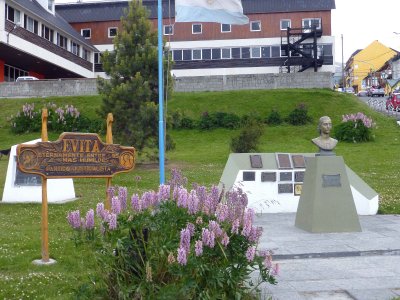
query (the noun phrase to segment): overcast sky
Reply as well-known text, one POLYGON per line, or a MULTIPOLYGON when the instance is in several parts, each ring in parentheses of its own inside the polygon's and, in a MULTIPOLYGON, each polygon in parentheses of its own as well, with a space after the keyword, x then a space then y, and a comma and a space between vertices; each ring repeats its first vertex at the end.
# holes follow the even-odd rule
MULTIPOLYGON (((337 63, 342 61, 342 42, 341 35, 343 35, 343 54, 345 63, 353 52, 359 49, 363 49, 375 40, 377 40, 387 46, 400 51, 400 0, 335 0, 336 4, 336 9, 332 11, 332 33, 335 37, 335 54, 337 63), (398 32, 398 35, 392 32, 398 32)), ((78 2, 75 0, 55 0, 56 3, 78 2)), ((89 0, 92 2, 97 0, 89 0)))

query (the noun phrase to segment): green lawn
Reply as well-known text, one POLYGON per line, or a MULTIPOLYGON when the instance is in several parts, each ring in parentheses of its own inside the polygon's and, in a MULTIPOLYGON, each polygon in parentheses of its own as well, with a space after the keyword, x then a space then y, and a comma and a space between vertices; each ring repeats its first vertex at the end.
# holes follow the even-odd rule
MULTIPOLYGON (((189 117, 198 119, 203 112, 223 111, 235 113, 239 115, 256 115, 264 119, 274 107, 284 117, 300 103, 305 103, 314 121, 311 125, 297 127, 286 125, 271 127, 266 126, 260 147, 260 152, 316 152, 315 146, 309 141, 317 135, 316 127, 320 116, 327 115, 331 117, 334 125, 339 123, 343 114, 362 112, 373 118, 377 125, 374 130, 375 138, 373 142, 359 144, 339 143, 336 149, 337 155, 343 156, 346 163, 352 169, 380 194, 380 213, 400 213, 400 196, 397 183, 400 171, 400 128, 393 119, 372 110, 353 95, 335 93, 328 90, 259 90, 255 91, 243 91, 196 93, 175 93, 165 108, 170 112, 179 110, 189 117)), ((76 248, 71 240, 71 232, 66 221, 66 215, 68 211, 79 209, 85 212, 105 198, 105 179, 75 179, 74 184, 78 200, 64 204, 49 204, 49 244, 50 256, 58 261, 56 265, 44 267, 33 266, 32 261, 41 257, 41 235, 40 228, 41 204, 10 204, 0 203, 0 282, 0 294, 3 299, 70 299, 75 297, 81 299, 92 299, 97 297, 88 290, 88 286, 98 286, 98 268, 92 251, 84 246, 76 248)), ((167 154, 166 172, 168 177, 170 168, 178 167, 190 181, 206 185, 217 184, 221 175, 229 153, 229 142, 238 130, 217 129, 208 131, 190 130, 174 130, 170 132, 176 144, 176 149, 167 154)), ((17 112, 25 102, 33 102, 39 107, 48 102, 54 102, 59 105, 73 104, 86 116, 94 118, 101 101, 99 96, 73 97, 28 99, 0 99, 0 149, 6 149, 17 143, 39 138, 41 133, 34 134, 16 135, 10 134, 7 118, 17 112)), ((129 194, 157 188, 159 182, 158 165, 148 166, 138 165, 134 171, 128 174, 119 174, 113 180, 114 184, 128 187, 129 194), (140 175, 140 181, 135 180, 140 175)), ((8 161, 3 157, 0 161, 0 192, 2 196, 8 161)), ((58 134, 49 134, 49 140, 58 139, 58 134)))

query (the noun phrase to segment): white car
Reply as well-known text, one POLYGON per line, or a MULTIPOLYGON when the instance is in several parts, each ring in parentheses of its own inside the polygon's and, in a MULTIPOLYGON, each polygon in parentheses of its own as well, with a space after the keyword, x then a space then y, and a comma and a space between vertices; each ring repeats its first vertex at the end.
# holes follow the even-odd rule
POLYGON ((16 80, 16 82, 25 81, 37 80, 39 79, 33 76, 20 76, 22 77, 18 77, 16 80))

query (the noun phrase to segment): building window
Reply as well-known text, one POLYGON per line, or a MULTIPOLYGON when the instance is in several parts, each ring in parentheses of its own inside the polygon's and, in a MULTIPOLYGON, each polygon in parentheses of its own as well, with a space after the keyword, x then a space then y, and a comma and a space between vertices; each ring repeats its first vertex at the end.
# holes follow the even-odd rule
POLYGON ((222 59, 231 59, 231 49, 229 48, 223 48, 221 52, 221 55, 222 59))
POLYGON ((195 60, 201 60, 202 58, 202 51, 199 49, 196 49, 192 50, 192 59, 195 60))
POLYGON ((311 31, 309 30, 313 28, 317 29, 321 29, 321 19, 319 18, 310 18, 306 19, 303 19, 302 22, 303 31, 306 32, 311 31))
POLYGON ((231 32, 231 24, 221 24, 221 32, 231 32))
POLYGON ((18 77, 23 76, 28 76, 28 72, 21 69, 16 68, 12 66, 4 64, 4 80, 7 82, 14 82, 18 77))
POLYGON ((76 55, 79 56, 80 50, 80 45, 79 45, 76 43, 72 41, 71 42, 71 52, 76 55))
POLYGON ((242 50, 241 57, 243 59, 249 59, 250 57, 250 48, 248 47, 244 47, 240 50, 242 50))
POLYGON ((85 28, 87 29, 81 29, 81 35, 86 39, 90 39, 91 37, 91 29, 89 28, 85 28))
POLYGON ((48 0, 48 10, 53 11, 54 1, 55 0, 48 0))
POLYGON ((179 61, 183 60, 182 51, 183 50, 173 50, 173 60, 175 61, 179 61))
POLYGON ((250 23, 250 31, 261 31, 261 21, 253 21, 251 22, 250 23))
POLYGON ((164 35, 173 35, 173 25, 165 25, 164 28, 164 35))
POLYGON ((42 29, 41 36, 46 39, 52 42, 54 41, 54 31, 48 27, 42 24, 42 29))
POLYGON ((24 15, 24 28, 27 30, 36 34, 38 34, 38 21, 37 21, 30 17, 26 15, 24 15))
POLYGON ((192 27, 192 34, 201 34, 202 32, 202 24, 193 24, 192 27))
POLYGON ((215 48, 211 50, 211 59, 215 60, 216 59, 221 59, 221 49, 219 48, 215 48))
POLYGON ((95 52, 94 55, 94 63, 97 64, 101 64, 101 53, 99 52, 95 52))
POLYGON ((202 49, 202 59, 205 60, 210 60, 211 58, 211 49, 202 49))
POLYGON ((190 50, 185 49, 187 50, 183 50, 183 60, 188 61, 188 60, 192 60, 192 51, 190 50))
POLYGON ((280 29, 283 30, 287 30, 288 26, 290 29, 291 25, 291 20, 289 19, 284 19, 280 20, 280 29))
POLYGON ((57 45, 62 48, 67 49, 67 38, 62 35, 58 33, 57 34, 57 45))
POLYGON ((14 7, 6 6, 6 11, 7 17, 6 15, 7 20, 8 20, 16 24, 17 24, 21 23, 21 19, 20 17, 21 15, 19 10, 12 8, 14 7))
POLYGON ((232 48, 231 50, 231 54, 233 59, 240 59, 241 57, 241 48, 232 48))
POLYGON ((261 51, 260 47, 252 47, 251 50, 251 58, 260 58, 261 56, 261 51))
POLYGON ((90 53, 87 49, 83 48, 82 49, 82 58, 88 61, 90 61, 90 53))
POLYGON ((108 37, 111 38, 115 37, 117 34, 117 27, 109 27, 108 30, 108 37))
POLYGON ((270 52, 271 48, 269 47, 261 47, 261 57, 264 58, 270 58, 271 56, 271 50, 270 52))
POLYGON ((271 57, 280 57, 280 46, 272 46, 271 49, 271 57))

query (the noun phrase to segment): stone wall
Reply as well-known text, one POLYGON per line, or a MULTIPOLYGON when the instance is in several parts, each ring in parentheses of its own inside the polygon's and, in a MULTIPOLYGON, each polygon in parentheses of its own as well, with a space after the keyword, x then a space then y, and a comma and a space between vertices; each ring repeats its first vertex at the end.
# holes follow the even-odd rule
MULTIPOLYGON (((331 73, 317 72, 307 72, 303 73, 277 74, 228 75, 224 76, 193 77, 175 78, 175 92, 223 91, 228 90, 269 89, 302 88, 333 88, 333 76, 331 73)), ((96 79, 75 79, 73 80, 47 80, 16 82, 6 82, 0 83, 0 97, 6 98, 19 97, 36 97, 59 96, 98 95, 96 83, 96 79)))

